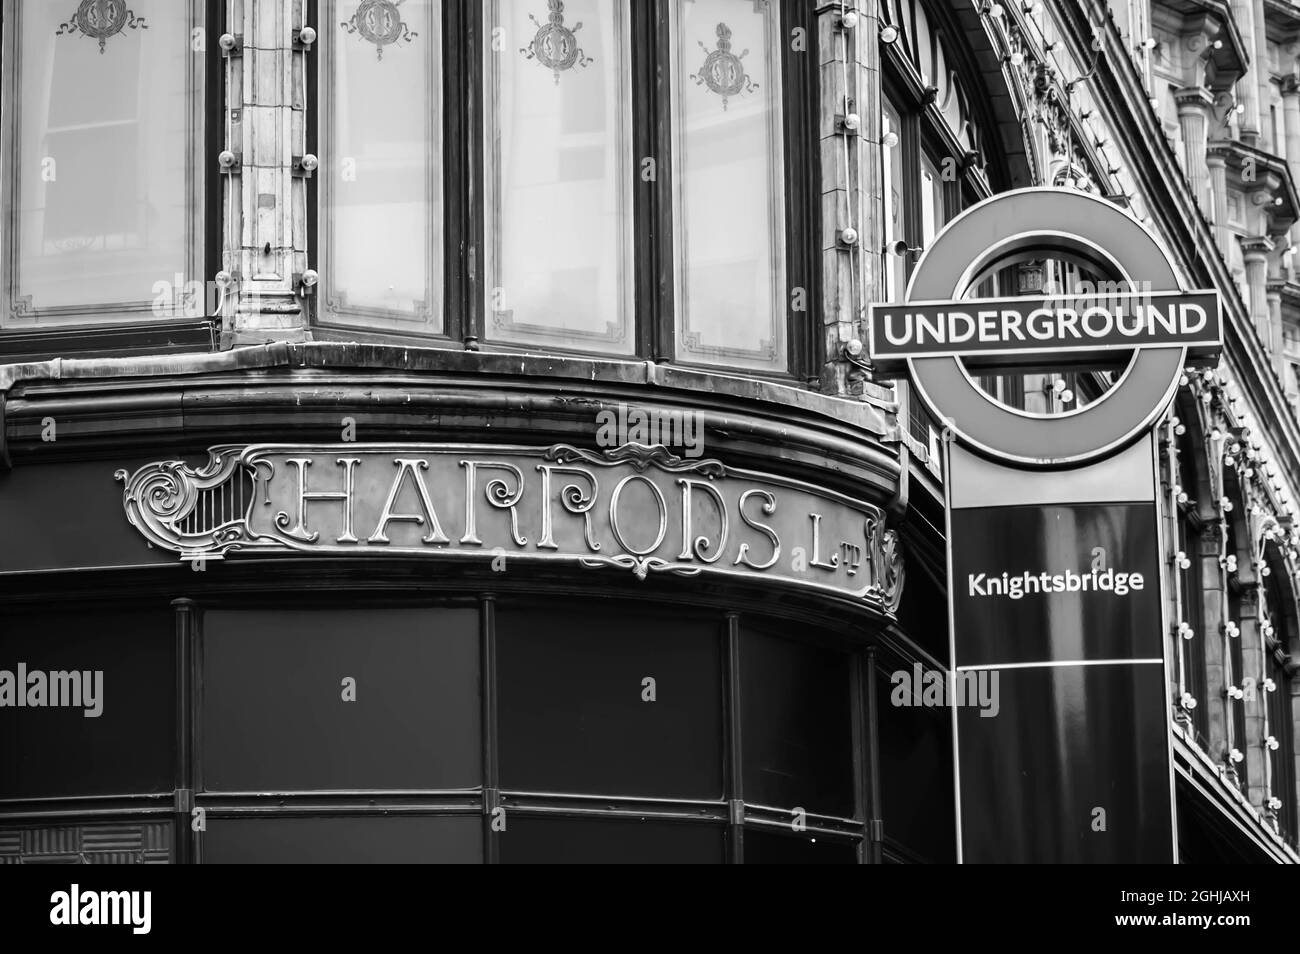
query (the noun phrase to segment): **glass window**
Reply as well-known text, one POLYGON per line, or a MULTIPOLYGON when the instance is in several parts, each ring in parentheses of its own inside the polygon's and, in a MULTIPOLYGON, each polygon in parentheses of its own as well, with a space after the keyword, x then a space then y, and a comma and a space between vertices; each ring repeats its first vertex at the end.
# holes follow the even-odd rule
POLYGON ((482 820, 478 816, 446 815, 267 817, 215 817, 209 812, 206 830, 201 837, 201 861, 206 864, 241 863, 355 864, 376 863, 482 863, 482 820))
POLYGON ((518 791, 718 799, 723 793, 721 640, 719 622, 676 615, 649 615, 638 607, 626 613, 605 611, 558 615, 523 609, 501 609, 496 616, 499 701, 500 769, 502 788, 518 791))
POLYGON ((338 609, 326 611, 210 611, 203 616, 203 681, 201 716, 203 788, 208 791, 403 790, 469 789, 480 784, 481 764, 478 615, 476 610, 338 609))
MULTIPOLYGON (((885 241, 889 244, 907 240, 904 191, 906 182, 903 171, 903 129, 898 111, 890 104, 886 102, 882 122, 882 143, 884 148, 885 160, 882 165, 885 215, 885 241)), ((889 278, 888 301, 902 301, 906 286, 906 271, 907 253, 899 254, 891 253, 888 258, 889 278)))
POLYGON ((321 319, 327 322, 381 325, 401 332, 442 333, 443 241, 441 82, 441 4, 436 0, 407 0, 393 13, 380 6, 324 0, 320 48, 323 88, 321 121, 323 164, 319 178, 323 215, 321 319))
POLYGON ((927 244, 938 232, 946 221, 944 202, 943 182, 937 166, 927 157, 923 157, 921 173, 921 220, 923 244, 927 244))
POLYGON ((682 360, 759 369, 786 369, 784 182, 782 130, 780 4, 766 0, 746 4, 728 0, 675 0, 669 5, 672 42, 671 92, 676 243, 676 354, 682 360))
POLYGON ((128 612, 0 614, 0 691, 7 695, 26 687, 25 707, 15 708, 16 696, 0 708, 0 798, 112 795, 171 791, 174 783, 176 718, 175 619, 169 610, 150 612, 128 612))
POLYGON ((130 4, 78 4, 5 0, 3 5, 5 141, 4 236, 6 300, 0 323, 12 327, 37 327, 118 316, 171 317, 202 314, 203 169, 208 165, 202 122, 204 57, 191 48, 191 31, 202 26, 204 3, 169 0, 138 0, 130 4))
POLYGON ((778 833, 750 828, 744 832, 744 864, 857 864, 857 842, 829 838, 824 835, 778 833))
POLYGON ((514 815, 509 821, 506 831, 499 835, 502 863, 568 863, 719 864, 724 862, 725 836, 721 826, 653 821, 642 818, 546 818, 514 815))
POLYGON ((485 50, 486 227, 486 339, 629 355, 634 349, 632 293, 633 282, 631 189, 632 175, 629 12, 626 0, 568 0, 564 4, 528 0, 490 0, 486 5, 488 43, 485 50))
POLYGON ((747 629, 743 634, 741 649, 742 754, 744 770, 744 800, 748 803, 843 817, 854 817, 854 796, 849 661, 847 655, 747 629))
POLYGON ((881 667, 877 671, 877 706, 879 761, 881 768, 882 814, 886 846, 914 861, 951 862, 956 858, 954 802, 951 750, 952 746, 951 710, 946 707, 895 706, 891 704, 892 685, 889 671, 881 667))

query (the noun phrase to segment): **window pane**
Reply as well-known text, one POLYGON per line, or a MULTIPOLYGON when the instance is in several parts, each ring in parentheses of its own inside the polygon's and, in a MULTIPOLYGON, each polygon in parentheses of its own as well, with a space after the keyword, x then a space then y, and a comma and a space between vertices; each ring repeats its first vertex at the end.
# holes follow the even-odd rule
POLYGON ((342 609, 327 611, 213 611, 203 619, 202 771, 205 791, 404 789, 457 789, 478 786, 481 774, 478 616, 476 610, 342 609))
POLYGON ((549 12, 543 0, 490 0, 486 5, 488 43, 485 49, 488 238, 485 289, 488 297, 486 335, 493 340, 626 354, 633 350, 632 317, 631 171, 629 14, 625 0, 567 0, 549 12), (504 48, 495 50, 492 37, 506 36, 504 48))
POLYGON ((947 707, 894 706, 890 700, 895 686, 891 683, 889 670, 879 669, 877 676, 877 706, 884 830, 887 841, 902 845, 910 860, 949 862, 955 860, 955 824, 951 751, 952 747, 951 710, 947 707))
POLYGON ((497 640, 501 779, 503 788, 520 791, 714 799, 722 797, 722 746, 721 647, 718 622, 675 615, 575 611, 563 615, 505 608, 497 613, 497 640))
POLYGON ((560 863, 721 864, 724 859, 724 832, 720 826, 652 821, 636 818, 623 819, 601 818, 542 818, 516 815, 509 821, 507 831, 499 836, 502 863, 560 863))
POLYGON ((793 834, 779 834, 763 830, 747 829, 744 835, 744 864, 857 864, 857 845, 853 842, 828 838, 823 835, 793 834))
POLYGON ((209 816, 202 840, 202 862, 206 864, 239 863, 361 864, 370 863, 482 863, 482 820, 476 816, 368 816, 222 818, 209 816))
POLYGON ((393 15, 382 7, 328 0, 321 21, 324 162, 321 174, 324 291, 320 310, 323 321, 375 325, 416 333, 442 333, 442 232, 441 9, 438 0, 406 0, 393 15))
POLYGON ((0 797, 80 796, 164 792, 173 789, 175 745, 175 618, 169 610, 153 612, 35 613, 28 615, 0 613, 0 695, 6 703, 0 710, 0 797), (10 708, 18 699, 6 697, 20 688, 26 683, 26 707, 10 708), (55 707, 55 686, 62 704, 55 707))
POLYGON ((922 187, 921 191, 922 207, 922 228, 923 242, 927 244, 942 227, 945 221, 942 180, 936 166, 927 158, 922 159, 922 187))
POLYGON ((672 27, 672 117, 677 265, 677 356, 685 360, 758 369, 786 368, 783 180, 779 4, 765 0, 674 0, 672 27))
POLYGON ((854 817, 849 667, 847 655, 753 631, 745 631, 741 647, 742 752, 744 767, 744 800, 749 803, 844 817, 854 817))
MULTIPOLYGON (((886 102, 882 122, 882 136, 886 158, 882 168, 884 180, 885 234, 888 243, 906 240, 903 161, 902 126, 898 111, 886 102)), ((903 255, 889 255, 889 286, 888 293, 890 301, 902 301, 906 286, 906 251, 903 255)))
MULTIPOLYGON (((202 133, 200 104, 203 60, 190 49, 192 10, 203 6, 174 0, 139 0, 128 5, 79 5, 20 0, 5 4, 5 101, 18 136, 6 181, 7 207, 15 211, 5 224, 13 265, 3 320, 11 324, 74 320, 92 305, 97 315, 131 312, 169 316, 186 283, 200 277, 202 133)), ((203 295, 197 294, 188 311, 201 315, 203 295)))

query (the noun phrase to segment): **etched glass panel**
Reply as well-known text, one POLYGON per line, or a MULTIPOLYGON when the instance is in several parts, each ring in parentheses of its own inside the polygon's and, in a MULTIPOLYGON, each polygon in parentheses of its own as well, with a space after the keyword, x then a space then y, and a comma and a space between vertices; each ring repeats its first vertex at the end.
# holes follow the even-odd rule
POLYGON ((786 369, 785 269, 779 4, 765 0, 676 0, 672 5, 672 119, 676 240, 676 355, 682 360, 763 370, 786 369))
POLYGON ((632 251, 629 12, 626 0, 491 0, 486 4, 485 83, 486 206, 488 210, 485 281, 487 339, 629 355, 634 349, 631 293, 633 277, 632 251))
POLYGON ((167 318, 203 314, 201 275, 203 132, 201 121, 203 60, 191 47, 191 30, 202 22, 203 3, 150 0, 51 3, 10 0, 3 5, 4 24, 5 306, 0 322, 9 326, 39 326, 132 314, 167 318))
POLYGON ((321 22, 323 162, 320 173, 323 293, 320 319, 327 323, 376 326, 419 334, 442 333, 443 247, 441 53, 441 6, 438 0, 406 0, 402 4, 327 0, 321 22))

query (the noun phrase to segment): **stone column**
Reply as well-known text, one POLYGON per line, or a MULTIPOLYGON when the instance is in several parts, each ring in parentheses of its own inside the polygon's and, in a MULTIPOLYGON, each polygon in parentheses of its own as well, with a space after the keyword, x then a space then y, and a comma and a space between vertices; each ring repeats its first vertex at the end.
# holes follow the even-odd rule
MULTIPOLYGON (((1261 340, 1267 343, 1269 315, 1266 290, 1267 280, 1268 255, 1274 248, 1273 242, 1267 236, 1256 236, 1242 241, 1243 259, 1245 267, 1250 311, 1252 322, 1261 340)), ((1252 197, 1259 194, 1253 192, 1252 197)))
MULTIPOLYGON (((1192 638, 1204 640, 1205 651, 1207 699, 1200 701, 1207 709, 1209 755, 1217 762, 1225 763, 1231 743, 1228 721, 1228 710, 1231 703, 1225 693, 1225 651, 1222 626, 1225 621, 1227 601, 1224 590, 1223 569, 1219 561, 1225 543, 1221 524, 1211 511, 1201 529, 1199 563, 1202 587, 1202 630, 1192 638)), ((1200 485, 1185 489, 1199 497, 1203 491, 1200 485)), ((1222 454, 1222 445, 1213 445, 1209 454, 1222 454)), ((1204 492, 1209 490, 1208 482, 1203 482, 1204 492)))
POLYGON ((1227 227, 1227 185, 1226 156, 1222 150, 1211 147, 1207 153, 1205 161, 1209 174, 1211 194, 1211 207, 1208 211, 1214 226, 1214 233, 1221 254, 1228 260, 1228 249, 1229 233, 1227 227))
MULTIPOLYGON (((1260 127, 1258 97, 1256 77, 1248 73, 1239 79, 1237 86, 1238 102, 1245 107, 1239 121, 1242 141, 1254 146, 1258 140, 1260 127)), ((1250 69, 1258 71, 1261 60, 1257 56, 1252 42, 1257 32, 1255 15, 1257 6, 1260 10, 1259 31, 1263 30, 1262 0, 1231 0, 1231 9, 1241 35, 1249 47, 1250 69)))
MULTIPOLYGON (((1300 186, 1300 78, 1293 74, 1286 77, 1282 83, 1283 116, 1285 141, 1284 146, 1275 151, 1284 153, 1287 164, 1294 181, 1300 186)), ((1294 245, 1300 245, 1300 223, 1292 226, 1291 233, 1294 245)))
POLYGON ((1261 667, 1260 641, 1262 637, 1258 624, 1258 593, 1256 581, 1242 579, 1243 589, 1240 602, 1241 618, 1238 622, 1242 644, 1243 671, 1238 686, 1255 685, 1255 691, 1247 694, 1243 702, 1245 718, 1244 735, 1245 743, 1246 791, 1252 805, 1262 810, 1269 797, 1266 762, 1272 756, 1264 744, 1267 696, 1262 687, 1264 673, 1261 667))
POLYGON ((865 301, 884 300, 880 255, 884 241, 882 169, 882 116, 879 66, 880 20, 855 0, 844 3, 844 11, 858 11, 857 26, 849 31, 841 28, 841 4, 820 0, 816 7, 820 63, 820 155, 823 172, 821 204, 822 216, 823 333, 827 359, 821 374, 821 390, 831 394, 863 394, 868 373, 841 360, 841 349, 852 339, 864 339, 863 316, 865 301), (851 111, 858 113, 862 124, 856 132, 847 132, 836 119, 851 111), (854 246, 842 242, 843 229, 850 226, 858 232, 854 246))
POLYGON ((1208 177, 1208 169, 1206 164, 1207 130, 1208 119, 1213 105, 1213 97, 1206 88, 1197 86, 1180 88, 1175 94, 1184 148, 1184 167, 1194 196, 1205 212, 1212 211, 1206 192, 1208 177))
MULTIPOLYGON (((1280 153, 1283 145, 1273 142, 1273 126, 1270 120, 1271 88, 1268 52, 1268 40, 1263 0, 1253 0, 1253 28, 1251 32, 1243 35, 1252 46, 1249 72, 1254 75, 1249 77, 1256 89, 1255 120, 1255 129, 1259 131, 1258 137, 1253 144, 1267 152, 1280 153)), ((1248 115, 1251 109, 1247 106, 1248 115)))
POLYGON ((1281 282, 1268 281, 1266 285, 1266 300, 1268 312, 1268 327, 1269 333, 1267 342, 1273 368, 1280 381, 1284 381, 1285 360, 1284 362, 1281 282))
POLYGON ((295 245, 305 247, 306 215, 295 221, 295 206, 305 211, 305 180, 294 174, 294 159, 304 151, 304 111, 297 72, 302 68, 302 54, 292 50, 296 34, 302 23, 302 0, 233 0, 230 32, 243 35, 243 48, 233 69, 239 80, 231 88, 232 130, 230 148, 242 155, 236 179, 233 204, 240 224, 238 244, 229 264, 237 279, 238 298, 226 344, 305 340, 310 335, 296 284, 306 256, 295 253, 295 245))

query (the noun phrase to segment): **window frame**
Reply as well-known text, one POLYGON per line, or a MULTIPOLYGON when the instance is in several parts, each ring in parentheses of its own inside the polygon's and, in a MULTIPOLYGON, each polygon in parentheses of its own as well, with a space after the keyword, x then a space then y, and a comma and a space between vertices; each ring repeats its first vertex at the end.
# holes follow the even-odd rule
MULTIPOLYGON (((784 370, 758 370, 729 365, 683 361, 675 357, 675 260, 671 104, 669 0, 637 0, 630 4, 631 139, 634 157, 655 157, 655 181, 643 182, 637 166, 630 170, 633 273, 630 277, 634 352, 624 355, 547 344, 545 353, 611 362, 644 361, 816 387, 819 382, 823 350, 821 309, 819 72, 816 13, 808 4, 778 4, 779 29, 787 39, 795 28, 804 29, 807 48, 795 52, 788 41, 780 43, 782 79, 782 135, 787 189, 784 216, 785 229, 786 363, 784 370), (805 311, 790 310, 790 290, 797 287, 805 289, 805 311)), ((462 345, 465 349, 498 353, 535 353, 543 346, 486 340, 487 296, 485 273, 486 170, 484 61, 486 4, 481 0, 443 3, 443 108, 444 298, 442 335, 408 335, 371 326, 324 324, 313 314, 310 327, 319 340, 356 340, 438 347, 462 345)), ((313 269, 320 263, 323 206, 316 178, 308 181, 308 260, 313 269)), ((307 137, 312 149, 320 143, 322 67, 312 65, 307 75, 307 137)), ((306 21, 324 29, 314 4, 306 21)))
MULTIPOLYGON (((203 160, 195 166, 202 179, 189 191, 201 197, 196 214, 195 241, 200 245, 196 255, 203 274, 187 276, 204 287, 204 316, 157 318, 128 313, 120 317, 107 317, 98 309, 88 306, 83 315, 47 327, 0 328, 0 362, 40 361, 61 357, 103 357, 216 350, 217 336, 213 320, 207 316, 207 290, 215 274, 221 269, 225 180, 217 161, 218 143, 224 142, 226 60, 215 40, 225 31, 227 4, 218 0, 193 0, 202 5, 204 37, 201 102, 195 111, 201 140, 190 151, 203 160)), ((19 131, 11 122, 17 91, 16 59, 11 54, 0 56, 0 128, 4 146, 0 150, 0 176, 7 178, 19 131)), ((11 246, 16 225, 11 215, 13 196, 10 183, 0 185, 3 196, 4 257, 7 262, 16 251, 11 246)), ((18 42, 13 27, 13 5, 21 0, 4 0, 0 5, 0 50, 8 51, 9 44, 18 42)), ((7 296, 12 290, 13 273, 5 263, 0 281, 7 296)))

